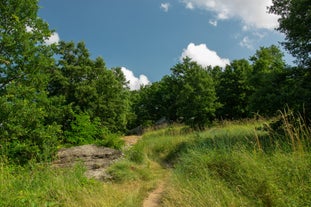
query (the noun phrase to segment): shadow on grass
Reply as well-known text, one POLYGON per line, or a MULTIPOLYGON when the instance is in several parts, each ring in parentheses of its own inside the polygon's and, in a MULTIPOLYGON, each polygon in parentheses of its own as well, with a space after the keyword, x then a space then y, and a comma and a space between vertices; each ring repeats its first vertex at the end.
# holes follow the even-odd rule
POLYGON ((250 135, 216 135, 212 137, 208 137, 204 138, 199 133, 195 135, 197 139, 191 139, 188 141, 184 141, 178 144, 162 160, 164 164, 173 167, 178 161, 180 156, 187 153, 189 150, 204 151, 215 150, 221 152, 232 152, 233 150, 237 150, 242 149, 246 151, 253 152, 255 151, 267 154, 271 154, 277 150, 285 152, 292 152, 292 149, 287 139, 283 137, 272 136, 267 133, 263 133, 250 135))

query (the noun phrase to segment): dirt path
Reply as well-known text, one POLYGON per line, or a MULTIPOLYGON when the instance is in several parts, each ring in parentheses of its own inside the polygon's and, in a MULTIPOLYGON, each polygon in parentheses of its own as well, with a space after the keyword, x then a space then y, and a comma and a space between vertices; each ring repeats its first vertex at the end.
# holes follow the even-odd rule
POLYGON ((141 137, 142 136, 137 136, 133 135, 131 136, 124 136, 123 139, 125 142, 125 146, 128 147, 133 145, 136 144, 141 137))
MULTIPOLYGON (((165 181, 163 180, 161 180, 158 185, 153 191, 149 193, 148 197, 144 200, 143 205, 143 207, 159 207, 161 202, 161 198, 165 188, 165 181)), ((126 147, 130 147, 137 143, 141 137, 142 136, 127 136, 123 137, 123 139, 125 141, 125 145, 126 147)))
POLYGON ((164 191, 164 188, 165 182, 162 180, 158 185, 156 189, 150 193, 148 197, 144 200, 143 205, 143 207, 159 207, 161 202, 161 198, 164 191))

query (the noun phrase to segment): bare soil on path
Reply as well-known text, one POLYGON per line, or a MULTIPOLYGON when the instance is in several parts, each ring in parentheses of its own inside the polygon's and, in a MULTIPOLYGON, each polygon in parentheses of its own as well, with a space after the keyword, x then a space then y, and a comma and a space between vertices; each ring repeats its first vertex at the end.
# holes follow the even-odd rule
MULTIPOLYGON (((145 199, 143 202, 143 207, 159 207, 161 203, 162 194, 163 194, 165 187, 165 181, 163 180, 161 180, 158 184, 156 188, 151 192, 149 194, 145 199)), ((125 146, 128 147, 129 147, 137 143, 141 137, 142 136, 127 136, 123 137, 123 139, 125 142, 125 146)))
POLYGON ((125 142, 125 146, 128 147, 133 145, 137 143, 139 139, 141 139, 142 136, 138 136, 133 135, 129 136, 125 136, 122 138, 125 142))
POLYGON ((157 207, 161 206, 161 200, 165 187, 165 183, 162 179, 158 185, 157 188, 150 193, 149 192, 149 196, 145 199, 143 203, 143 207, 157 207))

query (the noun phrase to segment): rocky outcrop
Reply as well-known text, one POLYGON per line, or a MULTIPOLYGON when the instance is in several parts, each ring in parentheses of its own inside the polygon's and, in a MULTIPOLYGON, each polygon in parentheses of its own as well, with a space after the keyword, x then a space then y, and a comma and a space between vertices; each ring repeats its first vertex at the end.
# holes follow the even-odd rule
POLYGON ((61 167, 69 167, 74 165, 78 163, 83 163, 86 168, 86 176, 89 178, 93 178, 99 180, 105 180, 111 178, 106 172, 107 167, 117 160, 122 157, 122 152, 118 150, 113 149, 94 145, 82 145, 84 146, 79 146, 60 150, 57 154, 57 159, 54 163, 54 166, 61 167))

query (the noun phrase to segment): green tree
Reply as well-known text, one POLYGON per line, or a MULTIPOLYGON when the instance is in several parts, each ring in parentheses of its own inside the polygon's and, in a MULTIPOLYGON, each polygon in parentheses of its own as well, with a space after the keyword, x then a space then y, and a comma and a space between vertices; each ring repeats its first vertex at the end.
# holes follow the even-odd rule
POLYGON ((310 117, 311 111, 311 54, 310 56, 311 48, 311 5, 310 0, 272 0, 273 5, 269 9, 270 13, 274 14, 279 15, 279 25, 277 30, 285 34, 285 42, 282 43, 285 47, 293 56, 297 58, 297 62, 299 63, 299 67, 303 68, 305 71, 295 69, 296 72, 299 71, 300 76, 292 76, 290 79, 297 83, 294 88, 298 90, 295 92, 300 94, 299 98, 294 100, 296 100, 295 105, 299 105, 303 106, 303 111, 301 110, 306 116, 306 117, 310 117))
POLYGON ((285 42, 282 43, 288 51, 295 57, 299 60, 297 61, 303 64, 304 66, 311 67, 311 29, 311 4, 310 0, 272 0, 273 5, 269 8, 269 12, 280 16, 278 20, 279 24, 277 30, 285 34, 285 42))
POLYGON ((177 116, 183 119, 184 122, 194 128, 202 130, 208 122, 209 123, 215 116, 216 109, 221 105, 217 101, 215 86, 212 78, 207 70, 203 68, 195 62, 191 61, 189 58, 185 58, 182 63, 176 64, 172 69, 172 77, 175 81, 178 87, 178 90, 176 102, 177 112, 177 116))
POLYGON ((215 111, 220 105, 217 101, 214 82, 207 69, 203 68, 188 58, 185 58, 182 63, 177 64, 171 68, 172 74, 163 77, 160 81, 156 82, 151 85, 143 87, 138 92, 133 92, 132 97, 133 103, 132 108, 136 115, 136 119, 135 123, 132 127, 140 125, 153 124, 161 118, 165 118, 167 121, 182 122, 196 129, 204 129, 205 125, 211 121, 215 116, 215 111))
MULTIPOLYGON (((223 106, 217 110, 217 116, 220 118, 225 118, 234 119, 245 118, 249 116, 248 105, 248 99, 251 93, 251 86, 248 80, 252 71, 252 68, 248 61, 244 59, 240 60, 235 60, 229 65, 227 65, 223 72, 218 75, 218 79, 216 89, 218 100, 223 106)), ((216 68, 217 72, 220 69, 216 68)))
POLYGON ((37 1, 33 0, 4 0, 0 2, 0 109, 0 142, 1 148, 9 157, 19 162, 23 163, 31 159, 47 159, 53 154, 57 143, 57 135, 59 128, 56 123, 47 123, 46 120, 50 113, 49 109, 50 101, 47 96, 46 88, 49 80, 46 70, 54 64, 53 53, 50 46, 45 45, 45 41, 51 34, 47 24, 37 16, 38 8, 37 1))
POLYGON ((62 125, 64 131, 71 130, 73 125, 70 123, 76 119, 75 115, 88 113, 92 122, 95 118, 99 118, 102 125, 114 132, 120 131, 124 131, 126 126, 129 112, 129 101, 128 96, 129 92, 125 85, 125 78, 119 67, 112 70, 107 68, 103 59, 99 58, 92 60, 88 51, 84 43, 80 42, 76 45, 72 42, 60 42, 57 48, 57 54, 60 56, 57 62, 57 66, 50 70, 51 76, 52 78, 49 84, 50 97, 64 98, 64 101, 62 125))
POLYGON ((164 95, 167 91, 163 90, 162 84, 162 80, 158 82, 154 82, 153 84, 141 87, 142 88, 138 91, 132 91, 132 98, 133 102, 132 105, 132 109, 136 116, 135 122, 131 124, 130 128, 134 128, 140 125, 144 126, 148 126, 153 124, 158 120, 163 117, 167 117, 165 108, 167 105, 163 102, 162 95, 164 95))
POLYGON ((96 103, 95 116, 100 118, 104 126, 108 128, 111 132, 120 132, 118 131, 124 132, 126 129, 128 118, 130 115, 130 110, 129 89, 126 87, 124 74, 120 72, 120 69, 116 69, 110 70, 106 69, 101 76, 99 76, 96 84, 96 88, 99 95, 96 103))
POLYGON ((269 47, 262 47, 256 51, 255 55, 250 58, 253 64, 253 70, 251 76, 249 80, 252 86, 253 91, 249 103, 251 111, 264 115, 269 116, 273 116, 277 110, 280 110, 284 108, 286 104, 282 98, 281 93, 282 88, 285 81, 281 74, 283 74, 285 69, 285 63, 283 59, 283 55, 279 48, 273 45, 269 47))

